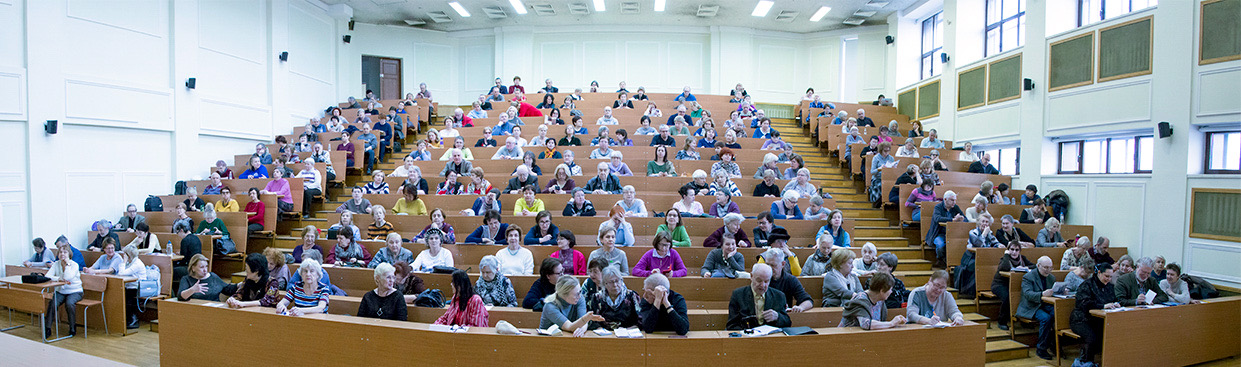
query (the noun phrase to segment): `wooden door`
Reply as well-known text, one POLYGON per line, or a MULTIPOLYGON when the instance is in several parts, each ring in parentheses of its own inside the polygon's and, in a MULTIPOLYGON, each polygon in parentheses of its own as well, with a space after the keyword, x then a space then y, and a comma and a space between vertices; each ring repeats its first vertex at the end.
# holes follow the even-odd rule
POLYGON ((401 74, 401 59, 380 58, 380 80, 379 97, 383 100, 390 100, 403 98, 401 74))

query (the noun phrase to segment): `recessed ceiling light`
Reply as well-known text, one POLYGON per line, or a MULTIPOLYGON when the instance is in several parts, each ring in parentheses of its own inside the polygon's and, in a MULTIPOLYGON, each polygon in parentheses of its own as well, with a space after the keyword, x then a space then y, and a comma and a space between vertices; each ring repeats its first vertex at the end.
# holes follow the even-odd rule
MULTIPOLYGON (((759 17, 765 17, 770 10, 774 4, 774 1, 768 0, 759 1, 756 7, 752 13, 752 16, 759 17)), ((595 1, 601 1, 597 0, 595 1)))
POLYGON ((526 10, 524 5, 521 0, 509 0, 509 2, 514 9, 517 13, 523 15, 527 13, 527 10, 526 10))
POLYGON ((605 5, 604 0, 593 0, 593 4, 595 12, 604 12, 605 10, 605 5))
POLYGON ((454 1, 447 4, 451 7, 462 17, 470 17, 470 13, 457 1, 454 1))
POLYGON ((831 9, 830 7, 826 6, 822 6, 814 13, 810 19, 813 22, 817 22, 821 20, 831 9))
POLYGON ((412 26, 425 25, 426 23, 425 21, 414 19, 408 19, 403 21, 408 25, 412 26))
POLYGON ((654 5, 654 11, 659 12, 665 11, 666 5, 666 0, 655 0, 654 5))

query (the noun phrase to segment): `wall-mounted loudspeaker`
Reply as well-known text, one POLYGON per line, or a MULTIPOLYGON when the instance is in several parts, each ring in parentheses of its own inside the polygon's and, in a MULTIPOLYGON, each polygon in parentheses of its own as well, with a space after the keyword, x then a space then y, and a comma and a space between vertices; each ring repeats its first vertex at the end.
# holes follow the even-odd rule
POLYGON ((352 31, 354 30, 355 22, 354 20, 350 20, 348 23, 348 30, 352 31))
POLYGON ((940 54, 941 58, 941 62, 943 63, 947 63, 950 59, 950 58, 947 53, 942 53, 940 54))
POLYGON ((344 35, 343 38, 342 37, 344 43, 350 43, 352 38, 351 35, 344 35))
POLYGON ((1167 138, 1173 136, 1173 128, 1171 127, 1169 122, 1159 122, 1158 125, 1159 138, 1167 138))
POLYGON ((196 78, 190 77, 192 78, 188 78, 185 84, 186 87, 190 89, 195 89, 196 87, 196 78))
POLYGON ((280 61, 288 61, 288 52, 286 51, 284 52, 282 52, 279 56, 280 61))
POLYGON ((894 37, 890 35, 886 36, 885 37, 886 44, 893 44, 895 41, 894 37))
POLYGON ((56 134, 58 131, 58 120, 47 120, 44 126, 46 134, 56 134))
POLYGON ((1035 85, 1032 79, 1028 78, 1024 78, 1023 81, 1023 90, 1028 91, 1030 91, 1034 89, 1035 85))

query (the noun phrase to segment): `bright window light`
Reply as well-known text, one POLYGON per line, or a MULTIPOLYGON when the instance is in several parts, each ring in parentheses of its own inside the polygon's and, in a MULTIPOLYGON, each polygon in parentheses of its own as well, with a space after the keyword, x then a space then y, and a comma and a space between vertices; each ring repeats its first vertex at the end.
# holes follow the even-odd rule
POLYGON ((460 16, 465 17, 470 17, 470 13, 458 2, 454 1, 449 3, 449 6, 453 8, 460 16))
POLYGON ((832 8, 826 6, 822 6, 816 11, 810 19, 813 22, 817 22, 821 20, 832 8))
POLYGON ((521 15, 527 14, 527 10, 525 9, 524 5, 521 0, 509 0, 510 5, 512 6, 517 13, 518 14, 523 14, 521 15))
MULTIPOLYGON (((759 1, 756 7, 752 13, 752 16, 759 17, 765 17, 770 10, 774 4, 774 1, 767 0, 759 1)), ((597 2, 602 0, 596 0, 597 2)))
POLYGON ((654 5, 654 11, 659 12, 665 11, 666 5, 666 0, 655 0, 654 5))
POLYGON ((593 0, 593 2, 594 8, 596 12, 604 12, 605 10, 605 5, 604 0, 593 0))

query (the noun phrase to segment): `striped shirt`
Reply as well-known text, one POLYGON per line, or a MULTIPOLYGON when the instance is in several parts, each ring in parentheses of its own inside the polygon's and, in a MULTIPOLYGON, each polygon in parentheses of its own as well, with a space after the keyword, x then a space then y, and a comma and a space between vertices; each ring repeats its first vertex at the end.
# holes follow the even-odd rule
POLYGON ((309 169, 307 170, 302 170, 297 177, 303 178, 303 185, 304 189, 320 189, 320 182, 319 184, 320 176, 319 172, 315 169, 309 169))
POLYGON ((290 302, 292 307, 303 307, 301 308, 316 307, 321 302, 325 303, 324 313, 327 313, 327 304, 329 300, 330 291, 321 284, 317 288, 315 294, 306 294, 303 289, 303 282, 294 283, 284 298, 290 302))
POLYGON ((373 239, 377 239, 381 240, 385 239, 388 234, 396 232, 392 224, 386 221, 383 225, 377 225, 373 223, 368 226, 368 232, 367 236, 373 239))

